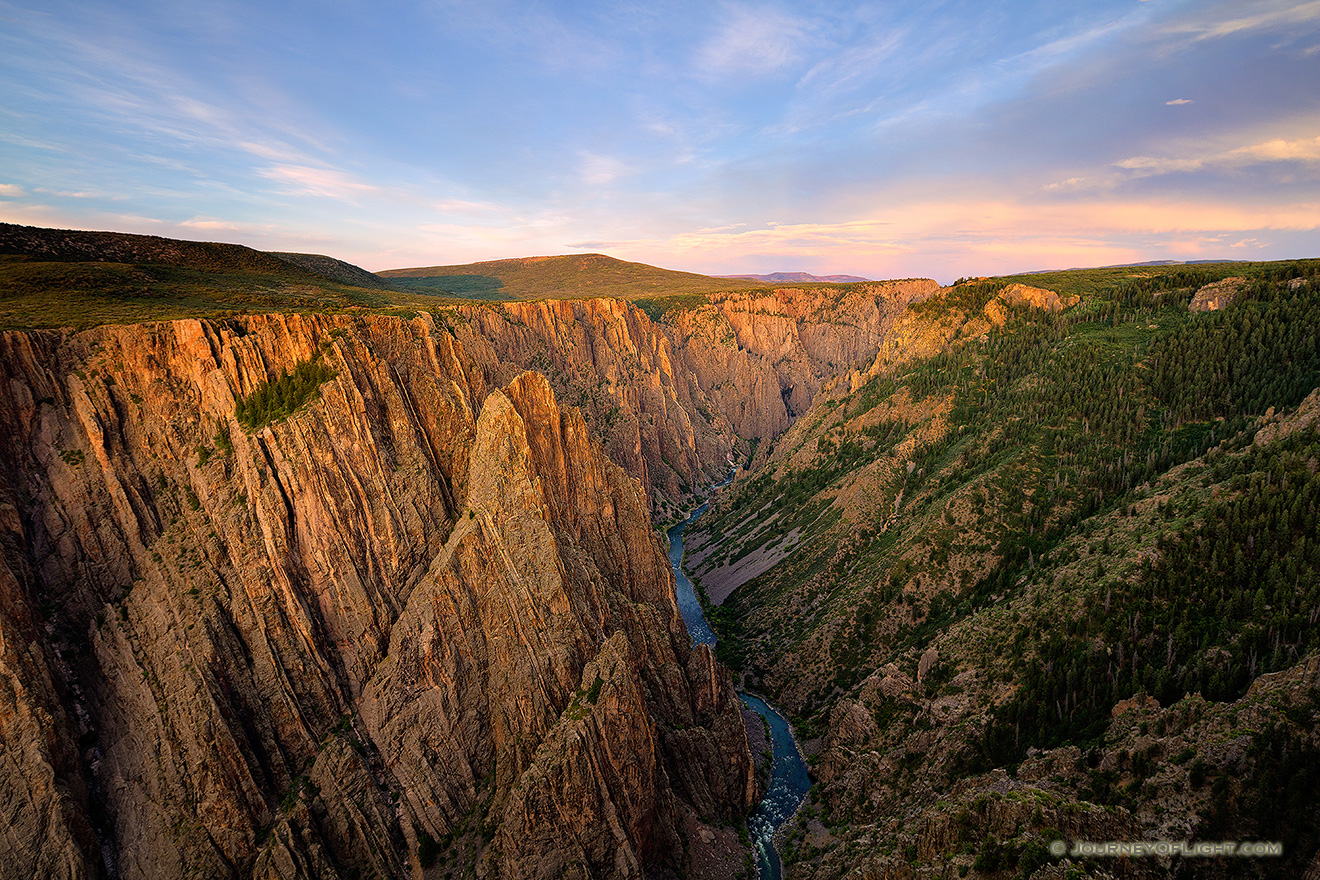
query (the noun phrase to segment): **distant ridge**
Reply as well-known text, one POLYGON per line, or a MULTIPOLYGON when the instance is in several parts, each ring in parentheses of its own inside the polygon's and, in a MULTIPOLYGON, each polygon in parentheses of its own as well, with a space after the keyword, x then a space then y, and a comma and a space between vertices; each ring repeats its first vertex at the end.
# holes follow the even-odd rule
POLYGON ((665 269, 645 264, 620 260, 601 254, 574 254, 568 255, 527 257, 456 265, 385 270, 375 274, 404 291, 478 299, 524 300, 607 296, 628 299, 685 294, 704 294, 748 288, 747 279, 730 279, 665 269))
POLYGON ((768 274, 755 274, 715 276, 721 278, 770 282, 841 283, 865 282, 875 280, 859 276, 838 274, 819 276, 804 272, 777 272, 768 274))
POLYGON ((1184 265, 1226 264, 1240 261, 1224 259, 1209 259, 1203 260, 1179 261, 1175 260, 1157 260, 1092 267, 1071 267, 1067 269, 1055 269, 1033 270, 1015 273, 1021 275, 1040 274, 1059 271, 1083 271, 1087 269, 1103 269, 1153 267, 1184 265))
POLYGON ((362 268, 322 255, 271 253, 236 244, 182 240, 117 232, 68 230, 0 223, 0 328, 74 327, 258 313, 414 308, 421 298, 393 288, 362 268))

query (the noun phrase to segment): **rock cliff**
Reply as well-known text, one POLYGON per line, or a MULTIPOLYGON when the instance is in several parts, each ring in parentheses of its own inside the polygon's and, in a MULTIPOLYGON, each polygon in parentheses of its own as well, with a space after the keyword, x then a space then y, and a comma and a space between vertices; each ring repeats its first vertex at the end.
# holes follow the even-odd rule
POLYGON ((585 299, 510 303, 491 306, 469 306, 452 313, 456 336, 482 366, 503 381, 521 369, 533 369, 546 375, 560 397, 581 410, 612 458, 653 492, 674 502, 721 474, 738 440, 727 419, 722 417, 697 379, 686 371, 663 327, 652 322, 639 308, 615 299, 585 299))
POLYGON ((740 294, 714 298, 711 304, 677 314, 670 334, 685 364, 718 411, 725 415, 738 435, 767 441, 786 430, 796 417, 807 410, 826 381, 838 374, 871 362, 908 304, 920 301, 940 289, 937 283, 926 278, 828 290, 779 289, 770 294, 740 294))
POLYGON ((645 486, 664 514, 678 511, 671 506, 725 473, 730 457, 746 448, 745 441, 774 439, 808 408, 826 382, 842 370, 863 368, 872 362, 910 303, 922 300, 939 289, 933 280, 911 280, 820 291, 781 289, 768 292, 717 294, 708 303, 673 310, 656 322, 635 305, 611 299, 555 300, 464 306, 441 313, 470 360, 469 367, 496 383, 509 382, 517 371, 531 368, 546 375, 559 398, 581 409, 591 429, 604 442, 609 456, 645 486))
POLYGON ((7 818, 0 876, 237 877, 437 876, 464 864, 484 877, 564 876, 640 877, 648 865, 682 869, 685 829, 694 818, 719 824, 745 812, 755 792, 746 738, 728 676, 705 648, 691 648, 677 613, 667 561, 649 525, 643 488, 607 458, 577 410, 562 410, 545 378, 509 368, 422 318, 273 316, 0 335, 0 520, 4 534, 0 586, 0 798, 7 818), (235 404, 312 361, 331 376, 292 416, 244 430, 235 404))

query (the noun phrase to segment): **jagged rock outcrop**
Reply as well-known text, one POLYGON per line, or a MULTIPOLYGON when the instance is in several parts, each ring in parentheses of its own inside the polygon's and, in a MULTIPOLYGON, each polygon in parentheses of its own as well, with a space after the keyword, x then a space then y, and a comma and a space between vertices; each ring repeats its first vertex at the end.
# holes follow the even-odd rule
POLYGON ((0 489, 11 499, 0 579, 0 733, 4 746, 0 783, 9 820, 1 877, 97 875, 103 860, 118 877, 444 876, 443 865, 474 864, 480 876, 641 877, 642 865, 682 863, 681 814, 729 821, 750 806, 754 784, 744 731, 728 676, 705 648, 692 649, 678 615, 667 561, 650 527, 643 488, 607 459, 576 410, 561 410, 546 379, 534 374, 502 378, 430 318, 275 316, 0 335, 0 489), (283 420, 245 431, 235 418, 237 400, 313 358, 335 372, 311 402, 283 420))
POLYGON ((1188 304, 1189 311, 1194 312, 1214 311, 1226 308, 1231 305, 1247 282, 1245 278, 1234 276, 1204 285, 1197 290, 1188 304))
POLYGON ((499 380, 506 380, 518 369, 532 369, 545 374, 560 397, 581 409, 612 458, 647 487, 674 501, 723 472, 737 440, 728 420, 723 418, 695 377, 685 370, 665 332, 637 307, 614 299, 584 299, 507 303, 496 306, 469 306, 455 312, 455 332, 466 350, 499 380))
POLYGON ((1253 439, 1253 445, 1263 447, 1281 438, 1298 434, 1320 423, 1320 388, 1315 388, 1294 412, 1275 414, 1275 407, 1270 407, 1261 419, 1261 426, 1257 431, 1253 439))

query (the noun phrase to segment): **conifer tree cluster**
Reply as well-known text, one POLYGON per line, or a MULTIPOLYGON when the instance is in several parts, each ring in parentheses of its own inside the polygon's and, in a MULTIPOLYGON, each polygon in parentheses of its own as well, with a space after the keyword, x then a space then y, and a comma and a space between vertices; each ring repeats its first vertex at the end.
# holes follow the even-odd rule
POLYGON ((334 376, 336 372, 316 358, 298 362, 291 371, 283 373, 278 377, 261 385, 250 394, 240 399, 236 405, 236 419, 248 431, 256 430, 291 414, 319 393, 320 385, 334 376))

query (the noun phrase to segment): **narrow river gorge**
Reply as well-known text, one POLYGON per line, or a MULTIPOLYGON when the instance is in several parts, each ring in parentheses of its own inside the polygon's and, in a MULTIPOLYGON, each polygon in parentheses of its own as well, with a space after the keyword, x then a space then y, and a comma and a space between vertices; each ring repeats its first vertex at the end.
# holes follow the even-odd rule
MULTIPOLYGON (((806 766, 789 724, 775 708, 758 696, 740 692, 741 702, 766 721, 774 745, 769 784, 763 798, 747 820, 761 880, 780 880, 783 869, 773 839, 779 828, 792 818, 811 785, 806 766)), ((716 637, 705 616, 693 585, 683 570, 684 531, 707 511, 709 504, 702 504, 688 518, 669 529, 669 558, 674 572, 678 605, 686 626, 694 642, 714 646, 716 637)), ((712 488, 727 485, 728 480, 712 488)))

